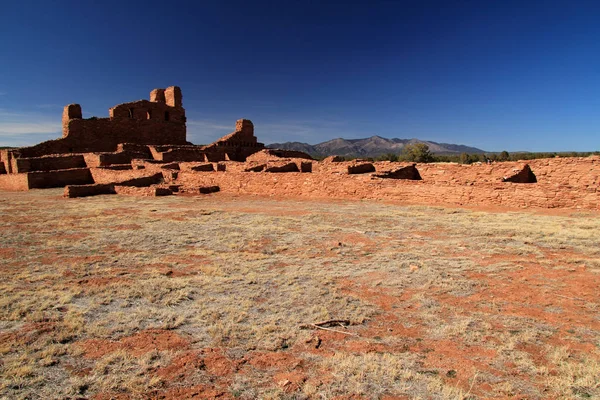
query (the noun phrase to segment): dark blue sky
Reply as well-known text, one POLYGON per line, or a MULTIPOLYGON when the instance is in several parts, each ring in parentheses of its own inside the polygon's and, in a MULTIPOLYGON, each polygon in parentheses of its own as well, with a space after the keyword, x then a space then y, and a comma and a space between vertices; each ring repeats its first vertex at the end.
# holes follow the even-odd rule
POLYGON ((575 151, 600 150, 600 1, 366 1, 362 2, 286 1, 260 2, 241 1, 189 2, 43 1, 4 2, 0 11, 0 145, 26 145, 59 136, 62 107, 71 102, 81 103, 85 116, 107 116, 109 106, 147 97, 153 88, 175 85, 182 87, 188 118, 188 139, 196 143, 208 143, 232 131, 237 118, 253 119, 257 136, 262 142, 297 141, 316 143, 337 137, 356 138, 376 135, 472 145, 486 150, 575 151))

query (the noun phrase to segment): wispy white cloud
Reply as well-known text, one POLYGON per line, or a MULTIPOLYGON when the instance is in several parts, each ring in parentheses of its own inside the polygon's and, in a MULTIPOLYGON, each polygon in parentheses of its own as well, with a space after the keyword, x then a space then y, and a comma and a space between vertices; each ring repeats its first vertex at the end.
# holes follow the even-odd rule
MULTIPOLYGON (((328 140, 337 137, 351 137, 356 135, 357 133, 348 130, 347 122, 342 120, 312 119, 305 120, 284 120, 273 122, 269 122, 253 121, 255 125, 255 134, 258 140, 267 144, 271 143, 293 141, 305 142, 313 144, 328 140)), ((194 143, 208 144, 233 131, 235 126, 230 119, 223 121, 191 119, 187 123, 188 140, 194 143)))
POLYGON ((14 136, 32 134, 41 134, 58 133, 61 129, 61 124, 53 121, 47 122, 31 122, 29 123, 25 122, 21 123, 1 122, 0 120, 0 136, 14 136))
POLYGON ((60 119, 56 117, 53 118, 43 114, 24 112, 17 112, 0 108, 0 146, 22 146, 34 144, 44 140, 60 137, 61 125, 60 119))
POLYGON ((294 141, 314 144, 338 137, 349 137, 355 134, 348 131, 347 121, 323 120, 289 120, 270 123, 260 124, 255 130, 259 140, 267 144, 272 143, 294 141))
POLYGON ((211 120, 202 120, 190 119, 186 122, 187 130, 187 140, 196 144, 208 144, 213 142, 219 138, 235 130, 235 124, 234 124, 211 120))
POLYGON ((7 92, 1 91, 0 92, 0 96, 3 96, 9 94, 7 92))
POLYGON ((4 119, 5 120, 9 120, 21 118, 24 118, 28 116, 28 114, 20 112, 17 112, 9 110, 2 108, 0 108, 0 118, 4 119))
MULTIPOLYGON (((353 137, 358 132, 352 132, 346 121, 326 120, 308 120, 285 120, 270 122, 255 121, 255 133, 259 141, 267 144, 276 142, 297 141, 314 144, 337 137, 353 137)), ((60 137, 61 127, 60 114, 55 113, 47 114, 32 112, 19 112, 0 108, 0 146, 22 146, 34 144, 44 140, 53 139, 60 137)), ((187 137, 189 141, 198 144, 208 144, 235 130, 235 124, 230 118, 222 120, 200 119, 191 119, 187 121, 187 137)))
POLYGON ((231 129, 235 127, 232 125, 220 124, 216 122, 212 121, 194 120, 189 120, 186 122, 187 126, 191 126, 216 130, 231 129))
POLYGON ((63 108, 64 107, 59 104, 54 104, 50 103, 46 104, 39 104, 34 107, 41 109, 58 110, 62 110, 63 108))

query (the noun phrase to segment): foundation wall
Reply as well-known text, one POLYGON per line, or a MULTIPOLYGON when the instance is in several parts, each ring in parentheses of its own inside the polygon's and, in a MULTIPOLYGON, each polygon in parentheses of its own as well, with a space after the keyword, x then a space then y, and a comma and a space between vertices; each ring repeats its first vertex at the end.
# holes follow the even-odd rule
MULTIPOLYGON (((228 163, 227 173, 210 172, 201 174, 190 172, 183 165, 177 181, 185 187, 208 186, 215 185, 220 187, 223 192, 244 195, 262 195, 284 197, 393 200, 410 204, 437 204, 478 206, 493 205, 515 208, 533 207, 538 208, 600 209, 600 158, 596 158, 541 160, 537 163, 531 162, 531 169, 537 176, 538 183, 514 183, 501 181, 504 174, 523 168, 523 162, 505 163, 498 165, 417 164, 416 168, 424 180, 419 181, 375 178, 372 174, 348 175, 347 170, 349 163, 314 163, 313 173, 292 172, 275 174, 264 172, 245 172, 239 167, 247 164, 228 163)), ((404 164, 398 163, 381 162, 374 163, 378 173, 394 170, 404 164)))
POLYGON ((95 183, 89 169, 85 168, 79 169, 71 169, 54 171, 34 172, 30 172, 23 174, 16 175, 26 175, 29 189, 42 188, 63 187, 67 185, 81 185, 95 183))
POLYGON ((173 149, 163 152, 157 154, 157 159, 161 160, 165 162, 182 161, 206 161, 206 153, 198 149, 187 149, 173 149))
POLYGON ((591 156, 593 157, 575 158, 562 158, 533 160, 528 163, 537 178, 538 182, 544 182, 553 183, 566 186, 573 188, 598 189, 600 185, 600 156, 591 156))
POLYGON ((474 206, 495 205, 516 208, 530 207, 547 208, 600 209, 600 193, 596 191, 580 191, 557 187, 553 184, 529 184, 503 183, 472 185, 432 184, 424 181, 373 179, 367 175, 347 175, 343 177, 328 174, 312 173, 289 173, 273 174, 261 172, 209 173, 197 174, 181 171, 177 182, 187 187, 217 185, 223 192, 244 195, 263 195, 281 197, 330 198, 339 199, 370 199, 391 200, 413 204, 425 204, 470 205, 474 206))
POLYGON ((67 156, 46 157, 32 158, 24 158, 14 159, 14 163, 17 173, 40 171, 46 171, 77 168, 84 168, 86 165, 83 155, 69 155, 67 156))
POLYGON ((468 165, 449 163, 418 164, 417 167, 424 181, 432 183, 447 184, 496 183, 501 182, 503 177, 508 177, 515 174, 528 164, 540 183, 567 185, 576 188, 597 187, 600 182, 600 156, 590 157, 542 159, 527 161, 495 163, 490 165, 484 164, 474 164, 468 165))
POLYGON ((115 170, 100 168, 91 168, 90 171, 92 176, 95 183, 100 184, 113 184, 133 180, 133 179, 144 178, 155 175, 159 172, 156 169, 152 170, 115 170))
POLYGON ((29 189, 27 177, 27 174, 5 174, 0 176, 0 189, 4 190, 17 191, 25 191, 29 189))
POLYGON ((257 152, 247 157, 245 161, 252 162, 266 162, 273 159, 290 158, 298 158, 302 159, 313 160, 311 156, 303 152, 299 151, 284 150, 270 149, 265 149, 257 152))
POLYGON ((130 164, 133 159, 148 158, 147 153, 142 152, 122 151, 115 153, 89 153, 82 155, 84 156, 87 167, 95 167, 115 165, 124 164, 130 164))
POLYGON ((69 198, 82 197, 92 196, 106 194, 114 194, 116 193, 113 185, 107 184, 92 184, 88 185, 69 185, 65 187, 64 196, 69 198))

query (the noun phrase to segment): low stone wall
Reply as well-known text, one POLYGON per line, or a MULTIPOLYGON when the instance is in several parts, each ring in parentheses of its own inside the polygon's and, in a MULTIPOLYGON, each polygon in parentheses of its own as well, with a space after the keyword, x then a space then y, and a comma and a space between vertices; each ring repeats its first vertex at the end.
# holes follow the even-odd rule
POLYGON ((28 181, 27 178, 27 174, 4 174, 0 176, 0 189, 6 190, 17 191, 25 191, 29 189, 28 181))
POLYGON ((413 164, 383 162, 373 163, 378 173, 348 174, 348 168, 353 163, 314 163, 313 173, 292 172, 275 174, 264 172, 244 172, 243 166, 249 171, 254 164, 228 164, 227 173, 193 173, 183 166, 176 182, 190 188, 203 186, 218 185, 223 192, 244 195, 262 195, 284 197, 391 200, 413 204, 426 204, 471 205, 476 206, 495 205, 516 208, 530 207, 541 208, 600 209, 600 158, 538 160, 530 164, 532 172, 537 175, 537 183, 523 183, 503 182, 504 179, 527 170, 524 162, 512 162, 487 165, 466 165, 445 163, 431 164, 417 164, 414 171, 420 175, 423 180, 389 179, 377 178, 378 174, 392 173, 413 164))
POLYGON ((82 168, 86 168, 86 163, 83 155, 79 154, 74 155, 61 155, 40 157, 28 158, 21 158, 13 159, 14 167, 15 172, 20 173, 27 172, 44 171, 61 170, 65 169, 82 168))
MULTIPOLYGON (((67 185, 76 185, 91 184, 95 182, 88 168, 82 168, 80 169, 69 169, 53 171, 29 172, 23 175, 27 176, 28 187, 29 189, 42 188, 63 187, 67 185)), ((19 176, 22 174, 13 174, 13 176, 19 176)))
POLYGON ((311 156, 303 152, 299 151, 286 150, 272 149, 264 149, 253 154, 247 157, 246 162, 260 162, 262 163, 276 159, 287 158, 296 158, 308 160, 314 160, 311 156))
POLYGON ((88 153, 84 154, 85 162, 88 167, 95 167, 125 164, 131 163, 133 159, 145 158, 149 156, 149 153, 133 151, 119 151, 121 152, 105 153, 88 153))
POLYGON ((349 165, 347 167, 347 173, 350 174, 363 174, 367 173, 376 172, 376 170, 375 166, 371 163, 355 163, 357 164, 349 165))
MULTIPOLYGON (((540 159, 538 160, 496 163, 490 164, 475 164, 467 165, 452 163, 417 164, 418 169, 424 181, 441 184, 497 183, 521 171, 528 164, 540 183, 549 183, 579 187, 599 186, 600 182, 600 156, 590 157, 540 159)), ((379 166, 382 163, 375 163, 379 166)))
POLYGON ((391 179, 417 180, 422 180, 422 179, 415 165, 409 165, 411 166, 406 166, 395 169, 387 171, 372 175, 378 178, 391 179))
POLYGON ((561 158, 532 160, 529 164, 533 172, 536 176, 538 182, 544 182, 556 184, 578 190, 586 190, 584 189, 597 190, 600 186, 600 156, 592 156, 583 158, 561 158))
POLYGON ((219 185, 223 192, 244 195, 262 195, 282 197, 326 198, 345 199, 370 199, 391 200, 413 204, 424 204, 471 205, 475 206, 494 205, 516 208, 530 207, 545 208, 600 209, 600 193, 579 191, 558 188, 553 184, 488 183, 473 185, 436 184, 415 180, 401 180, 372 178, 368 175, 347 175, 342 178, 336 175, 295 173, 271 174, 262 172, 254 173, 206 173, 200 174, 181 172, 177 181, 187 187, 219 185))
MULTIPOLYGON (((200 148, 195 149, 191 148, 183 148, 181 149, 171 149, 165 152, 159 153, 159 158, 155 158, 165 162, 182 161, 207 161, 207 155, 202 151, 198 149, 200 148)), ((217 157, 218 159, 214 161, 222 161, 221 157, 217 157)), ((214 159, 216 155, 212 155, 214 159)))
MULTIPOLYGON (((148 169, 136 170, 137 169, 129 170, 117 170, 101 168, 92 168, 90 169, 94 182, 98 184, 111 184, 123 182, 135 179, 144 178, 148 176, 152 176, 158 173, 155 169, 147 170, 148 169)), ((154 168, 160 168, 158 165, 154 168)))
POLYGON ((157 173, 147 176, 134 178, 124 181, 116 183, 121 186, 145 187, 146 187, 160 183, 164 182, 164 177, 162 173, 157 173))
MULTIPOLYGON (((217 186, 225 193, 244 195, 262 195, 284 197, 390 200, 410 204, 435 204, 480 206, 493 205, 515 208, 531 207, 536 208, 600 209, 600 157, 536 160, 529 163, 522 162, 464 165, 448 163, 422 164, 382 162, 368 163, 368 171, 354 175, 349 167, 367 164, 360 162, 320 162, 286 158, 259 163, 255 161, 245 163, 228 161, 215 164, 192 162, 166 163, 153 160, 136 160, 132 162, 133 169, 111 168, 71 169, 55 171, 0 175, 0 187, 12 190, 95 183, 109 185, 154 186, 158 184, 176 186, 180 185, 184 193, 199 193, 199 188, 217 186)), ((77 189, 93 192, 91 188, 77 189)))
POLYGON ((64 192, 64 197, 74 198, 79 197, 83 197, 99 195, 106 194, 116 194, 115 190, 114 185, 110 184, 90 184, 88 185, 66 185, 64 192))

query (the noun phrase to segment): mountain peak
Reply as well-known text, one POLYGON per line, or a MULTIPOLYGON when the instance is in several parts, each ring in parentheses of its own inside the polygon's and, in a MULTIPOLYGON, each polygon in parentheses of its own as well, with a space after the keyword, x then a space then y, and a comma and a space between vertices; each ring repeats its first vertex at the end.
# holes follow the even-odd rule
POLYGON ((324 142, 313 145, 305 143, 294 142, 274 143, 267 146, 269 148, 276 148, 280 149, 302 151, 316 157, 333 155, 348 156, 375 157, 390 153, 399 154, 406 144, 420 143, 424 143, 428 145, 432 153, 437 154, 459 154, 464 152, 469 153, 485 153, 485 151, 480 149, 463 145, 443 143, 439 143, 412 138, 412 139, 385 138, 378 135, 374 135, 370 137, 361 139, 351 139, 337 138, 324 142))

